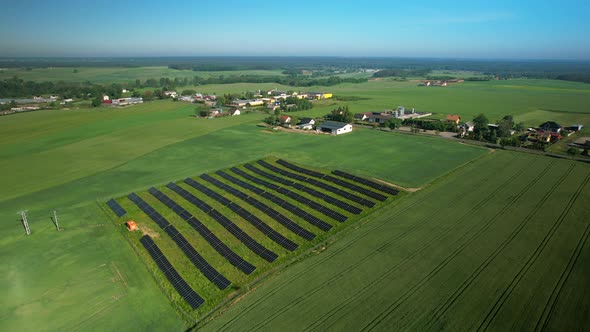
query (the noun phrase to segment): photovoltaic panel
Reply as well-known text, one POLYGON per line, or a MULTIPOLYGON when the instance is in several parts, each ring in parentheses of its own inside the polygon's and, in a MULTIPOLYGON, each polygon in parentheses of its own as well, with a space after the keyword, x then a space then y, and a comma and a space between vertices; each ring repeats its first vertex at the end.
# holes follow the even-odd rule
MULTIPOLYGON (((207 213, 211 217, 225 228, 252 251, 267 261, 272 262, 279 256, 272 251, 266 248, 248 235, 248 234, 216 210, 212 209, 207 213)), ((215 199, 218 194, 197 182, 187 177, 184 182, 201 191, 211 198, 215 199)))
MULTIPOLYGON (((267 178, 276 182, 279 182, 309 194, 312 196, 322 199, 328 203, 343 209, 354 214, 360 214, 362 211, 362 209, 337 199, 301 184, 286 180, 279 176, 274 175, 264 171, 249 164, 246 164, 245 167, 251 171, 257 174, 267 178)), ((292 198, 296 199, 295 196, 291 196, 292 198)))
MULTIPOLYGON (((233 251, 195 217, 181 207, 175 202, 163 194, 156 196, 161 202, 174 211, 186 221, 190 225, 221 255, 231 264, 242 271, 247 274, 251 274, 256 268, 233 251)), ((190 202, 192 194, 191 194, 174 183, 170 183, 166 186, 171 189, 190 202)))
MULTIPOLYGON (((202 177, 202 178, 219 188, 235 196, 240 198, 252 206, 256 208, 275 220, 297 235, 309 240, 315 238, 315 234, 311 233, 277 211, 240 191, 210 176, 202 177)), ((219 170, 216 174, 227 180, 230 176, 220 171, 219 170)))
MULTIPOLYGON (((287 189, 280 186, 276 191, 301 203, 306 205, 319 212, 340 222, 346 221, 348 217, 343 215, 309 199, 287 189)), ((259 179, 236 168, 236 172, 232 167, 232 171, 241 176, 251 181, 255 182, 272 189, 273 187, 269 182, 259 179)), ((262 196, 264 197, 264 192, 262 196)))
POLYGON ((125 210, 113 199, 111 199, 105 203, 109 206, 113 212, 118 216, 116 217, 121 217, 126 214, 126 210, 125 210))
POLYGON ((356 185, 351 183, 332 176, 316 172, 300 167, 294 165, 287 162, 283 160, 278 160, 277 163, 296 171, 305 174, 330 182, 349 189, 367 196, 380 201, 385 201, 388 197, 381 194, 356 185))
POLYGON ((280 174, 312 185, 333 193, 339 196, 368 207, 374 207, 375 203, 364 198, 360 197, 356 195, 335 187, 314 179, 303 176, 281 169, 262 160, 259 160, 258 163, 259 164, 267 169, 280 174))
MULTIPOLYGON (((308 213, 296 206, 272 194, 250 184, 223 172, 224 178, 233 183, 246 189, 251 190, 265 198, 271 200, 276 204, 289 211, 311 224, 319 228, 324 231, 329 231, 332 227, 331 225, 308 213), (252 190, 255 188, 259 190, 256 191, 252 190)), ((250 201, 248 202, 260 209, 264 209, 265 205, 256 201, 250 201)), ((242 176, 242 174, 249 175, 234 167, 230 169, 236 174, 242 176)))
POLYGON ((364 178, 358 177, 354 175, 337 170, 336 170, 332 172, 334 174, 345 178, 362 184, 373 188, 392 195, 396 195, 400 192, 399 191, 395 189, 388 186, 383 185, 373 181, 368 180, 364 178))
POLYGON ((128 198, 134 203, 156 223, 160 228, 164 229, 170 225, 170 223, 141 198, 133 192, 134 193, 128 194, 128 198))
POLYGON ((157 245, 153 241, 149 235, 144 235, 140 240, 140 242, 155 262, 156 264, 172 285, 180 295, 193 309, 197 309, 199 307, 205 302, 203 298, 196 293, 178 273, 161 251, 157 245))

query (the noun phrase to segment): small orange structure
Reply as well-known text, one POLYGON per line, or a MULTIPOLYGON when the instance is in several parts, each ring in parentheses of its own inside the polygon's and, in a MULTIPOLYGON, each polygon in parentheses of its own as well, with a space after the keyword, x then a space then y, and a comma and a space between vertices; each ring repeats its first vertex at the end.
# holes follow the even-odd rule
POLYGON ((135 221, 131 220, 130 220, 125 223, 129 231, 134 231, 139 229, 135 221))

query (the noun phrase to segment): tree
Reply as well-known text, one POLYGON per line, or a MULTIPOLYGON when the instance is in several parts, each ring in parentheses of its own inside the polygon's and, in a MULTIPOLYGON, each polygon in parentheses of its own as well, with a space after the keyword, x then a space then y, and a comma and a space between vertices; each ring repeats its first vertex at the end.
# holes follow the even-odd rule
POLYGON ((100 106, 102 102, 100 98, 98 97, 93 99, 91 105, 93 106, 91 107, 96 107, 100 106))
POLYGON ((498 126, 498 129, 497 136, 501 137, 507 137, 511 136, 510 131, 513 129, 514 125, 513 116, 511 115, 506 115, 501 120, 497 122, 498 126))
POLYGON ((354 116, 352 112, 351 113, 348 107, 349 106, 340 107, 340 106, 336 109, 332 110, 328 117, 330 120, 348 123, 353 121, 354 116))
POLYGON ((579 149, 572 147, 570 147, 567 151, 567 152, 572 158, 576 156, 579 152, 579 149))
POLYGON ((481 140, 487 134, 488 130, 488 124, 489 122, 487 117, 483 114, 480 114, 474 118, 473 122, 475 126, 474 132, 477 139, 481 140))

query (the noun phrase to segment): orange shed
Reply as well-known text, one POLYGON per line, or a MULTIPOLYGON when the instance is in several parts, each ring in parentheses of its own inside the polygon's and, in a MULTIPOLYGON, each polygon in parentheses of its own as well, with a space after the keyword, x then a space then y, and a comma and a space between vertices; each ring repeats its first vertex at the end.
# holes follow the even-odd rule
POLYGON ((131 220, 130 220, 125 223, 129 231, 133 231, 138 230, 138 227, 135 221, 131 220))

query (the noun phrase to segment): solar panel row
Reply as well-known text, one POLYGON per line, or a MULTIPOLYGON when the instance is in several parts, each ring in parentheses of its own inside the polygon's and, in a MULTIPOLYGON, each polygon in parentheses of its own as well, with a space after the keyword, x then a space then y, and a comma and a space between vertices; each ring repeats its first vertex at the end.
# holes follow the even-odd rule
POLYGON ((250 274, 256 269, 253 265, 246 261, 234 252, 218 238, 204 225, 187 211, 185 210, 175 202, 164 195, 158 198, 160 201, 175 212, 197 231, 211 246, 231 264, 245 273, 250 274))
MULTIPOLYGON (((359 214, 363 210, 340 200, 298 183, 270 174, 247 163, 245 167, 251 171, 268 179, 273 181, 282 183, 321 199, 328 203, 354 214, 359 214)), ((304 198, 302 198, 308 202, 312 202, 312 204, 305 203, 312 207, 314 206, 329 210, 330 216, 334 216, 334 213, 338 213, 314 201, 304 198)), ((342 219, 335 219, 344 221, 346 218, 342 219)), ((278 190, 285 189, 287 188, 279 188, 278 190)))
POLYGON ((259 160, 258 163, 262 166, 274 172, 282 175, 288 177, 310 184, 323 189, 330 192, 354 202, 369 207, 374 207, 375 203, 371 201, 356 195, 335 187, 314 179, 303 176, 281 169, 262 160, 259 160))
MULTIPOLYGON (((221 172, 217 172, 229 181, 245 189, 250 190, 271 201, 281 207, 324 231, 329 231, 332 227, 331 225, 310 214, 296 206, 274 195, 248 183, 238 179, 228 174, 221 172)), ((265 205, 250 197, 248 197, 247 202, 259 209, 265 209, 267 205, 265 205)), ((235 167, 231 169, 234 173, 240 175, 245 173, 235 167)))
POLYGON ((277 163, 291 169, 301 173, 305 174, 322 179, 327 181, 352 190, 377 200, 381 201, 385 201, 388 197, 381 194, 342 180, 338 178, 313 171, 300 167, 294 165, 287 162, 283 160, 278 160, 277 163))
POLYGON ((148 252, 159 268, 177 291, 187 302, 193 309, 197 309, 199 307, 205 302, 186 282, 178 273, 158 247, 148 235, 144 235, 139 241, 148 252))
MULTIPOLYGON (((208 212, 208 214, 251 250, 258 255, 269 262, 273 262, 278 256, 276 253, 266 248, 251 237, 235 224, 216 210, 214 208, 208 212)), ((215 199, 217 193, 189 178, 186 178, 184 182, 201 191, 211 198, 215 199)))
POLYGON ((376 182, 365 179, 360 177, 354 176, 354 175, 337 170, 335 170, 331 173, 362 184, 389 194, 394 195, 398 195, 399 191, 395 189, 388 186, 383 185, 376 182))
POLYGON ((126 210, 125 210, 113 199, 111 199, 105 203, 109 206, 113 212, 118 216, 116 217, 121 217, 126 214, 126 210))
MULTIPOLYGON (((239 171, 239 175, 249 180, 267 187, 272 189, 273 188, 277 188, 276 191, 297 201, 308 206, 317 211, 340 222, 346 221, 348 217, 345 216, 322 205, 285 188, 274 185, 266 181, 259 179, 244 172, 237 170, 239 171)), ((246 166, 253 167, 247 164, 246 166)), ((232 167, 232 172, 234 169, 232 167)))
MULTIPOLYGON (((285 237, 272 228, 257 217, 236 203, 231 201, 225 197, 212 190, 210 191, 215 194, 211 197, 215 199, 223 205, 229 208, 244 219, 246 220, 272 240, 286 249, 290 251, 297 249, 298 245, 285 237)), ((201 178, 209 182, 218 181, 206 174, 202 174, 201 178)))
MULTIPOLYGON (((211 177, 204 179, 221 189, 243 200, 275 220, 297 235, 305 239, 310 240, 315 239, 315 234, 308 231, 287 217, 256 199, 247 195, 241 191, 211 177)), ((216 174, 227 180, 233 181, 229 179, 231 176, 218 170, 216 174)))

